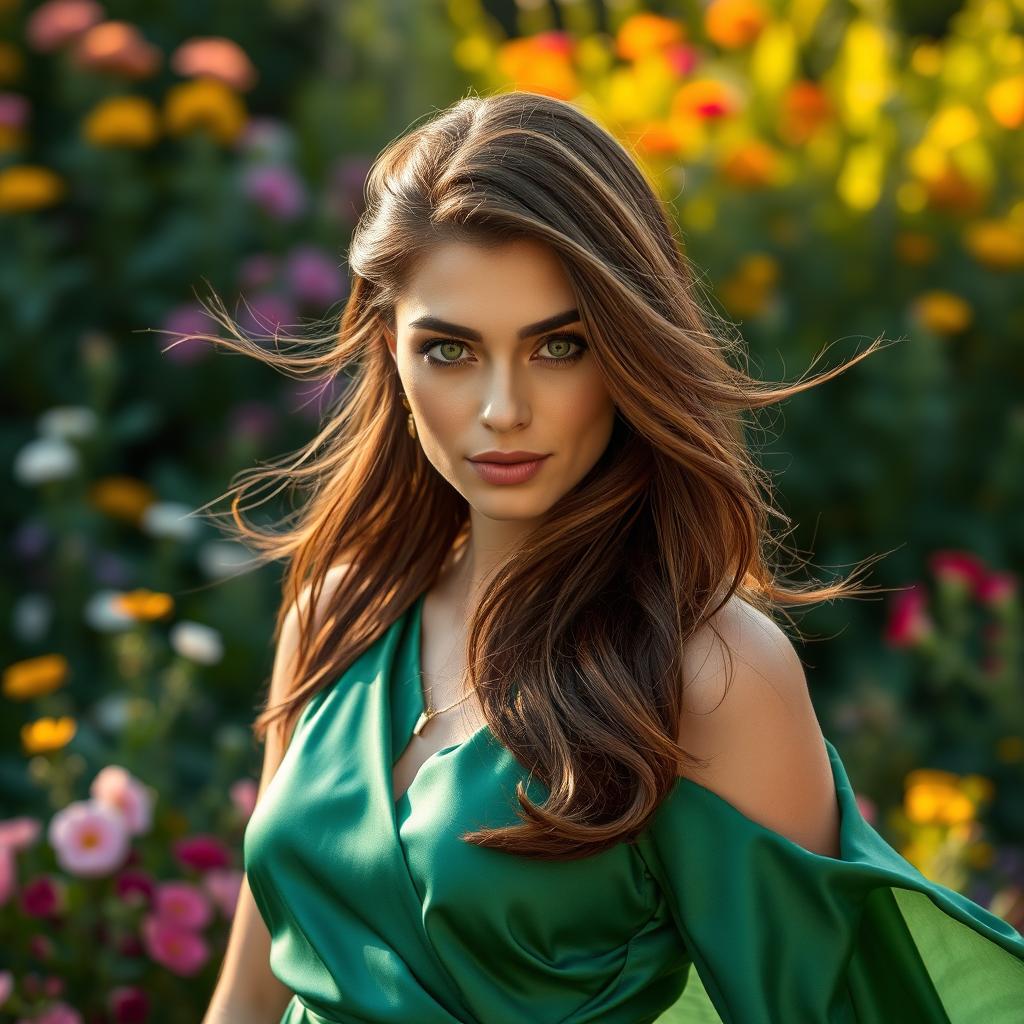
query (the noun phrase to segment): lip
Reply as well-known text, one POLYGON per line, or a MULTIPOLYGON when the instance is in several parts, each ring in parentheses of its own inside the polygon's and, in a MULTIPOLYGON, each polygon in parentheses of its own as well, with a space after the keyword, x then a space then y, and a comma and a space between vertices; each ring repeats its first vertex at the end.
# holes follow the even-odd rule
MULTIPOLYGON (((487 483, 497 485, 512 485, 524 483, 532 478, 542 467, 549 456, 543 455, 532 458, 501 462, 472 458, 467 460, 478 475, 487 483)), ((507 456, 520 453, 501 453, 507 456)))
POLYGON ((485 462, 495 464, 505 464, 536 461, 547 457, 546 454, 520 450, 504 452, 497 450, 488 450, 469 457, 469 461, 476 462, 485 462))

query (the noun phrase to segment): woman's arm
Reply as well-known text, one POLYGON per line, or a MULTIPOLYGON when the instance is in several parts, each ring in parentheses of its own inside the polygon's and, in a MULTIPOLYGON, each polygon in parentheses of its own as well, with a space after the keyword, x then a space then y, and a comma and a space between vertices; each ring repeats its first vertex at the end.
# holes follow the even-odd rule
MULTIPOLYGON (((247 878, 243 878, 224 958, 212 998, 202 1024, 277 1024, 293 994, 269 969, 270 935, 253 899, 247 878)), ((297 605, 293 605, 286 615, 275 656, 270 687, 270 704, 282 703, 291 688, 293 667, 299 639, 297 605)), ((284 757, 291 734, 284 736, 272 726, 267 732, 257 804, 284 757)), ((348 566, 334 566, 327 574, 314 614, 314 624, 318 624, 343 573, 348 566)), ((300 596, 298 604, 304 607, 308 599, 308 587, 300 596)))

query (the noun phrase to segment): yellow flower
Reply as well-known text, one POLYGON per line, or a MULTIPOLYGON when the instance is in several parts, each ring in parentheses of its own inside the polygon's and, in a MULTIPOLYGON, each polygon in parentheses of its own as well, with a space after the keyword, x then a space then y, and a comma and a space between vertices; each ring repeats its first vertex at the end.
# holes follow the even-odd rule
POLYGON ((55 751, 67 745, 75 734, 77 728, 75 719, 69 716, 64 716, 59 718, 45 717, 26 724, 20 730, 23 749, 27 755, 31 755, 55 751))
POLYGON ((973 312, 969 304, 960 296, 941 290, 934 290, 922 294, 914 301, 913 310, 920 321, 929 329, 939 334, 954 334, 964 331, 973 321, 973 312))
POLYGON ((1024 123, 1024 75, 1017 75, 1002 80, 991 86, 986 94, 986 103, 993 118, 1001 125, 1010 129, 1020 128, 1024 123))
POLYGON ((684 34, 681 24, 675 20, 648 12, 639 12, 626 18, 617 31, 615 41, 617 54, 625 60, 636 60, 682 40, 684 34))
POLYGON ((935 782, 921 781, 907 787, 904 798, 904 811, 908 819, 917 824, 932 824, 955 825, 971 821, 974 817, 975 806, 968 797, 958 789, 956 785, 939 781, 935 782))
POLYGON ((68 663, 66 658, 59 654, 50 654, 23 660, 12 664, 4 670, 2 684, 3 695, 14 700, 26 700, 48 694, 59 688, 65 682, 68 672, 68 663))
POLYGON ((902 231, 895 238, 895 248, 897 256, 903 263, 913 266, 927 265, 933 259, 937 250, 936 243, 930 235, 919 231, 902 231))
POLYGON ((778 263, 766 253, 749 253, 742 259, 736 271, 723 281, 719 289, 722 300, 731 314, 738 316, 756 316, 765 310, 771 296, 772 286, 777 282, 779 274, 778 263))
POLYGON ((720 169, 724 177, 733 184, 747 188, 759 188, 770 185, 778 168, 778 157, 774 148, 759 140, 750 140, 730 150, 721 162, 720 169))
POLYGON ((762 5, 754 0, 712 0, 705 13, 705 28, 710 39, 722 48, 731 49, 747 46, 755 40, 767 23, 767 15, 762 5))
POLYGON ((130 477, 118 476, 109 476, 95 482, 89 492, 89 500, 100 511, 112 517, 135 523, 146 509, 155 499, 154 491, 143 482, 130 477))
POLYGON ((215 78, 204 77, 175 85, 169 90, 165 99, 164 119, 168 132, 174 135, 186 135, 198 130, 206 131, 223 144, 230 144, 238 137, 245 125, 247 116, 245 107, 239 96, 227 85, 215 78))
POLYGON ((156 107, 146 98, 139 96, 116 96, 104 100, 91 111, 83 123, 83 134, 92 145, 141 148, 151 145, 157 140, 159 133, 159 116, 156 107))
POLYGON ((513 39, 500 45, 497 56, 499 71, 516 89, 535 92, 565 100, 573 99, 579 93, 579 83, 571 61, 571 55, 574 44, 565 33, 545 32, 532 37, 513 39))
POLYGON ((62 178, 50 169, 37 165, 22 164, 8 167, 0 172, 0 212, 20 212, 37 210, 52 205, 61 199, 65 191, 65 186, 62 178))
POLYGON ((129 592, 116 595, 113 601, 115 608, 122 613, 140 621, 156 621, 167 617, 173 611, 174 605, 173 598, 168 594, 140 588, 129 592))
POLYGON ((966 247, 978 262, 992 269, 1001 270, 1014 269, 1024 266, 1024 224, 1013 222, 1009 220, 982 220, 965 228, 964 239, 966 247))

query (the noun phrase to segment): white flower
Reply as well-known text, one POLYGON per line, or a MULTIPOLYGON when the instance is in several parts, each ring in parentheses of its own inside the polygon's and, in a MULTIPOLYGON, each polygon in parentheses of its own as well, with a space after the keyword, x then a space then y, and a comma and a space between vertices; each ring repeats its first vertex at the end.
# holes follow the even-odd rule
POLYGON ((53 602, 47 595, 40 593, 27 593, 17 598, 12 615, 12 625, 14 634, 21 640, 31 643, 42 639, 50 627, 53 616, 53 602))
POLYGON ((128 722, 131 702, 125 694, 113 693, 103 697, 93 706, 91 714, 96 723, 101 729, 109 734, 116 734, 122 731, 128 722))
POLYGON ((192 539, 198 531, 197 521, 189 517, 193 510, 184 503, 165 501, 157 501, 147 506, 141 518, 140 526, 143 531, 154 537, 174 539, 184 541, 192 539))
POLYGON ((219 632, 213 628, 198 622, 184 620, 175 624, 168 633, 172 648, 182 657, 198 664, 207 665, 217 664, 223 657, 223 643, 219 632))
POLYGON ((80 464, 78 453, 70 444, 60 438, 42 437, 27 442, 15 455, 13 467, 15 480, 26 486, 33 486, 71 477, 77 472, 80 464))
POLYGON ((133 617, 120 610, 115 603, 115 599, 123 592, 109 589, 95 592, 88 600, 84 610, 84 619, 90 627, 99 632, 109 633, 116 632, 133 627, 136 621, 133 617))
POLYGON ((50 409, 40 415, 37 421, 37 427, 41 435, 46 437, 69 440, 83 440, 92 437, 96 432, 99 420, 95 411, 87 406, 58 406, 50 409))
POLYGON ((207 577, 217 579, 239 575, 243 569, 254 567, 256 563, 251 551, 242 544, 231 541, 209 541, 200 548, 197 555, 200 568, 207 577))

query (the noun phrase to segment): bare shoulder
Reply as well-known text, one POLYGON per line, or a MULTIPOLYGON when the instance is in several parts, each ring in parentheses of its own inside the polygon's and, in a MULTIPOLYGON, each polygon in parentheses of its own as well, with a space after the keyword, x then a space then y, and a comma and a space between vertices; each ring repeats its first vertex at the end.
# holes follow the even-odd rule
POLYGON ((837 855, 839 813, 831 767, 800 658, 791 640, 774 620, 735 595, 687 641, 683 654, 684 694, 678 741, 687 752, 711 759, 709 767, 699 772, 682 773, 721 796, 749 818, 807 848, 831 856, 837 855))

